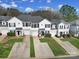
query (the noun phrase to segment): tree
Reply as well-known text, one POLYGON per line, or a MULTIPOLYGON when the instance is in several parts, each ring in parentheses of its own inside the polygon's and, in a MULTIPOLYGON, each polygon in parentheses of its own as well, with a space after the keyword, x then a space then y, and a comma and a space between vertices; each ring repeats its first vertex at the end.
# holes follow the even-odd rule
POLYGON ((59 12, 60 10, 60 13, 62 13, 64 17, 64 19, 68 20, 66 21, 70 21, 76 19, 77 19, 77 15, 76 10, 74 7, 68 5, 64 5, 60 8, 59 12))
POLYGON ((41 16, 43 18, 47 18, 48 20, 59 19, 63 18, 63 15, 57 11, 44 10, 39 10, 29 13, 30 15, 35 16, 41 16))

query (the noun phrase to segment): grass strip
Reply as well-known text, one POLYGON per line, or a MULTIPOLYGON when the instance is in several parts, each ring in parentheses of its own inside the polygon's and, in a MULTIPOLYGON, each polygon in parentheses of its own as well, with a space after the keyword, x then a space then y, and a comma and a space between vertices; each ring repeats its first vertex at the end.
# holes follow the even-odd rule
POLYGON ((31 57, 35 57, 34 45, 33 38, 34 37, 30 36, 30 55, 31 57))
POLYGON ((50 38, 47 38, 47 37, 39 40, 42 42, 47 42, 48 44, 55 56, 63 55, 67 55, 68 54, 65 50, 65 49, 60 46, 54 39, 50 38))

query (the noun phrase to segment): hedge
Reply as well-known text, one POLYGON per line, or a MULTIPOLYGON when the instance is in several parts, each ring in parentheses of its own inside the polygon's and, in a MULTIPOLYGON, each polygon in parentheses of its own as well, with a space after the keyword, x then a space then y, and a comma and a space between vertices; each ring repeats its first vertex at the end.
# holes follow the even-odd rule
POLYGON ((8 32, 7 35, 10 36, 15 36, 15 32, 8 32))

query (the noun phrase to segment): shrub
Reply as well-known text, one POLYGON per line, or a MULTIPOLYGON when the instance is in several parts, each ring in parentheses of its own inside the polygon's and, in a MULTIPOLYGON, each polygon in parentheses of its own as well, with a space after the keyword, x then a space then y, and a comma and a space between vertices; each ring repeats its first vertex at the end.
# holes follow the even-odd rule
POLYGON ((71 35, 69 34, 67 34, 67 37, 71 37, 71 35))
POLYGON ((44 32, 43 31, 41 35, 44 36, 44 32))
POLYGON ((55 35, 55 37, 58 37, 58 35, 55 35))
POLYGON ((45 34, 45 37, 51 37, 51 34, 45 34))
POLYGON ((60 38, 60 36, 56 35, 55 36, 55 37, 60 38))
POLYGON ((64 39, 66 36, 65 34, 62 35, 64 39))
POLYGON ((0 37, 2 34, 3 33, 0 33, 0 37))
POLYGON ((15 33, 13 32, 8 32, 7 35, 10 36, 15 36, 15 33))

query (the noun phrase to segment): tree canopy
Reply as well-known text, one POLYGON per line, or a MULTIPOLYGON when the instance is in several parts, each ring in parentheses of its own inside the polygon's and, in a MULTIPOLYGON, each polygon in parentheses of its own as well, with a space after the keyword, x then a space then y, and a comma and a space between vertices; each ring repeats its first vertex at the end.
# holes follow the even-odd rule
POLYGON ((64 17, 64 19, 67 19, 67 21, 71 21, 72 20, 77 19, 77 13, 75 8, 71 6, 67 5, 63 5, 60 9, 60 11, 59 9, 60 13, 62 13, 64 17))

